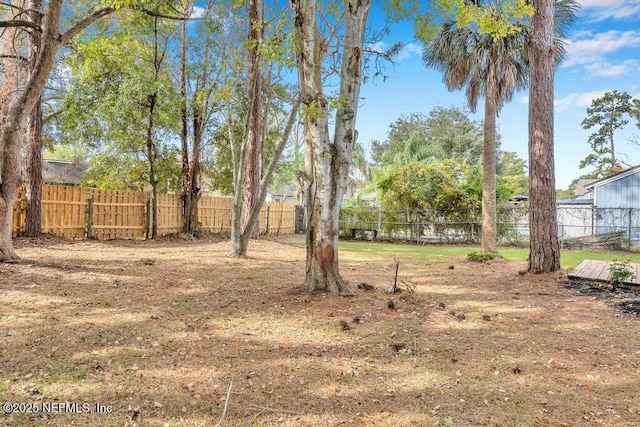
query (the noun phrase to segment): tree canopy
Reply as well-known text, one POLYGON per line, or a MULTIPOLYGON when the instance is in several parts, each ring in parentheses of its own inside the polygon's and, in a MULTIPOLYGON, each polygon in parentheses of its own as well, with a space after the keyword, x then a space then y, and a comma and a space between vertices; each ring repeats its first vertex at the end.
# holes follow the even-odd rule
POLYGON ((457 107, 437 107, 426 115, 419 113, 403 115, 390 125, 387 139, 383 141, 372 141, 372 149, 371 154, 374 164, 381 166, 411 162, 426 162, 448 158, 458 159, 473 165, 478 164, 481 158, 482 148, 482 123, 470 119, 466 111, 457 107))
POLYGON ((581 124, 584 130, 595 129, 588 139, 592 152, 583 159, 580 164, 581 170, 590 166, 596 168, 588 175, 593 178, 602 178, 611 174, 618 160, 616 153, 615 142, 614 138, 616 131, 621 130, 628 122, 628 117, 632 113, 633 105, 632 97, 625 92, 615 90, 606 93, 601 97, 592 101, 591 105, 587 110, 587 115, 581 124))

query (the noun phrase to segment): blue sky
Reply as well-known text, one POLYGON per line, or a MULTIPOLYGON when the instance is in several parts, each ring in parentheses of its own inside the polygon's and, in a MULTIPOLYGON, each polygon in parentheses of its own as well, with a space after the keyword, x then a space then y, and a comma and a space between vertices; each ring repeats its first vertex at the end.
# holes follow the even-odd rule
MULTIPOLYGON (((592 100, 611 90, 624 91, 640 99, 640 0, 580 0, 583 6, 577 22, 569 31, 567 58, 557 71, 555 82, 555 142, 556 188, 566 189, 573 179, 589 171, 579 169, 579 163, 591 151, 587 141, 591 132, 581 129, 581 123, 592 100)), ((362 102, 358 111, 357 126, 359 133, 359 141, 368 147, 371 140, 385 140, 390 124, 403 114, 418 112, 427 113, 436 107, 465 106, 464 92, 449 92, 444 85, 440 74, 424 67, 421 60, 421 45, 413 40, 411 23, 393 26, 391 35, 384 40, 387 47, 396 41, 406 44, 396 60, 396 64, 387 68, 388 79, 384 82, 380 79, 365 83, 361 90, 362 102)), ((503 108, 497 121, 502 138, 502 149, 516 152, 526 161, 528 138, 528 91, 515 94, 513 101, 503 108)), ((640 165, 640 146, 633 145, 629 140, 640 133, 635 121, 631 120, 624 130, 616 134, 616 151, 628 165, 640 165)), ((483 115, 480 102, 478 113, 473 117, 480 120, 483 115)))

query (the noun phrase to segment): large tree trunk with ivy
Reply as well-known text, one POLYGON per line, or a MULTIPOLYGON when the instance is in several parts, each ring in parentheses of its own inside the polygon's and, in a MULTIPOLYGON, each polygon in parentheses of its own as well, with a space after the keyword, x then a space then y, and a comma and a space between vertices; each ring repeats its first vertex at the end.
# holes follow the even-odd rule
POLYGON ((554 0, 534 0, 535 13, 532 23, 532 30, 529 46, 530 72, 529 121, 529 160, 530 176, 529 180, 530 194, 530 241, 529 272, 534 273, 543 273, 557 271, 560 267, 560 253, 558 237, 554 166, 554 124, 553 120, 554 110, 554 46, 553 42, 554 32, 554 0))
MULTIPOLYGON (((248 65, 248 113, 246 138, 247 138, 245 166, 242 217, 242 229, 246 228, 253 208, 257 203, 260 181, 260 157, 262 149, 262 91, 261 58, 260 50, 263 36, 262 11, 262 0, 249 0, 248 65)), ((255 239, 259 238, 259 223, 255 222, 251 232, 251 238, 255 239)))
POLYGON ((148 96, 148 102, 149 113, 147 127, 146 144, 146 148, 149 171, 149 182, 151 186, 151 215, 150 234, 148 237, 152 239, 158 237, 158 220, 157 215, 158 211, 157 194, 158 181, 156 169, 158 154, 156 145, 154 139, 154 134, 155 122, 154 120, 155 108, 157 100, 157 93, 148 96))
POLYGON ((211 91, 207 86, 207 80, 209 69, 209 60, 210 38, 205 39, 204 62, 200 70, 201 76, 195 79, 195 88, 192 95, 191 106, 191 117, 187 105, 187 34, 186 21, 182 23, 181 40, 181 124, 182 165, 181 179, 183 206, 183 233, 196 233, 199 228, 198 206, 202 195, 201 180, 201 169, 200 156, 206 124, 208 97, 211 91), (192 143, 190 152, 189 143, 189 128, 188 123, 190 117, 191 119, 192 143))
POLYGON ((260 173, 260 162, 262 127, 261 107, 262 103, 261 64, 261 47, 263 32, 263 25, 261 21, 262 0, 250 0, 248 18, 248 75, 247 90, 248 108, 243 145, 243 149, 237 154, 243 158, 234 167, 243 170, 235 172, 240 181, 235 181, 232 214, 232 227, 231 232, 232 248, 231 255, 235 257, 246 257, 249 238, 259 238, 258 215, 252 220, 254 210, 257 205, 261 206, 264 200, 259 201, 260 173))
POLYGON ((339 274, 338 249, 339 214, 347 181, 353 148, 356 138, 355 123, 361 80, 364 33, 370 7, 370 0, 346 0, 344 14, 344 37, 339 96, 341 101, 336 115, 333 142, 330 138, 328 102, 325 97, 322 84, 322 60, 325 48, 319 32, 315 2, 294 2, 294 19, 298 42, 298 65, 302 90, 302 101, 306 106, 305 131, 307 198, 307 248, 306 275, 303 287, 308 292, 321 291, 342 292, 346 290, 346 284, 339 274))
MULTIPOLYGON (((497 247, 496 194, 496 116, 496 107, 491 96, 485 96, 484 142, 483 153, 483 175, 482 198, 482 225, 481 248, 483 252, 497 253, 497 247)), ((493 79, 487 79, 487 85, 492 84, 493 79)), ((486 91, 489 92, 489 86, 486 91)))
POLYGON ((199 224, 198 207, 200 199, 202 195, 201 180, 200 154, 202 146, 202 142, 204 129, 204 116, 201 108, 194 108, 193 127, 193 140, 192 155, 189 173, 189 208, 188 212, 189 222, 189 232, 196 232, 199 228, 199 224))

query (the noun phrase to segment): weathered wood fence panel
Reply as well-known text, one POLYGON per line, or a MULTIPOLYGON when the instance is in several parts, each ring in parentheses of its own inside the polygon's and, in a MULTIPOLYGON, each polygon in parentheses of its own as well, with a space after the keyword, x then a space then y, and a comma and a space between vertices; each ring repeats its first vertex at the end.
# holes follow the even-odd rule
POLYGON ((162 236, 176 233, 181 231, 183 223, 182 204, 181 196, 177 194, 163 193, 158 194, 158 234, 162 236))
MULTIPOLYGON (((95 189, 74 186, 44 185, 42 204, 42 231, 67 238, 126 239, 143 239, 147 236, 150 225, 149 204, 150 194, 141 192, 95 189)), ((201 230, 217 233, 231 231, 231 197, 213 197, 203 196, 199 202, 199 221, 201 230)), ((286 234, 295 233, 295 204, 269 202, 263 206, 259 220, 261 233, 286 234)), ((179 232, 183 223, 182 201, 179 194, 158 194, 158 234, 162 236, 179 232)), ((24 229, 25 216, 24 211, 26 202, 24 188, 20 188, 14 202, 13 237, 20 236, 24 229)))
POLYGON ((12 236, 14 238, 24 232, 25 222, 26 196, 23 185, 18 190, 16 196, 14 200, 13 213, 13 223, 12 236))
POLYGON ((42 220, 41 225, 43 233, 49 233, 68 238, 81 239, 85 237, 87 201, 89 194, 89 189, 74 186, 52 185, 44 185, 42 193, 42 220))
POLYGON ((145 239, 145 195, 140 192, 96 189, 90 189, 90 195, 93 201, 92 230, 93 228, 93 235, 88 237, 102 240, 113 239, 145 239))
MULTIPOLYGON (((273 234, 291 234, 295 233, 295 205, 289 203, 271 202, 267 202, 264 209, 268 209, 268 225, 265 227, 267 232, 273 234)), ((266 217, 261 215, 261 219, 266 217)))
POLYGON ((203 197, 199 200, 198 209, 198 214, 199 222, 203 231, 208 231, 217 233, 224 232, 230 232, 231 228, 231 215, 232 199, 230 198, 218 197, 203 197))

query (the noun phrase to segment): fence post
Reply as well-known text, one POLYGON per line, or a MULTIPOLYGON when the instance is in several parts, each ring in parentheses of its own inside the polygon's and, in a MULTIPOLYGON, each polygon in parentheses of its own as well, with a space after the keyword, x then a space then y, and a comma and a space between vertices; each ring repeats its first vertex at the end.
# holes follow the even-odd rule
POLYGON ((91 194, 87 200, 86 223, 86 229, 87 239, 92 239, 94 238, 93 227, 93 214, 94 210, 93 201, 93 196, 92 198, 91 194))
POLYGON ((266 221, 265 227, 266 229, 265 234, 267 234, 269 233, 270 221, 270 207, 267 203, 266 210, 266 218, 265 223, 266 221))
POLYGON ((633 208, 629 208, 629 212, 628 219, 629 217, 628 232, 628 249, 631 249, 632 239, 632 212, 633 208))
POLYGON ((150 239, 150 232, 151 212, 151 208, 150 204, 151 202, 149 198, 147 198, 145 204, 145 210, 144 214, 145 216, 144 220, 145 224, 145 239, 148 240, 150 239))

